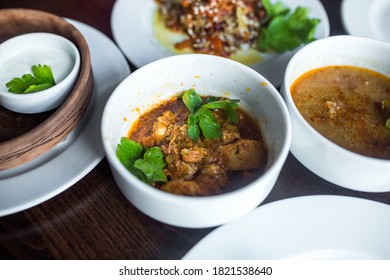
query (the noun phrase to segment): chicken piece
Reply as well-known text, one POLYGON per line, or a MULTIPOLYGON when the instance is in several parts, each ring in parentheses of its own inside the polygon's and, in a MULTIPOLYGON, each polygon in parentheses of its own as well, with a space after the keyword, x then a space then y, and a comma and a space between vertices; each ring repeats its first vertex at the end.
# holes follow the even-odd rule
POLYGON ((195 146, 194 147, 187 149, 189 148, 182 149, 180 153, 183 161, 187 162, 188 163, 196 163, 201 162, 204 157, 205 157, 207 153, 206 149, 195 146))
POLYGON ((222 188, 226 187, 227 185, 228 180, 226 170, 220 166, 216 164, 209 164, 204 166, 201 170, 199 175, 196 180, 203 186, 207 187, 209 195, 214 195, 222 192, 222 188))
POLYGON ((166 136, 168 129, 169 125, 170 125, 175 122, 175 116, 173 112, 168 110, 163 112, 161 116, 157 118, 157 121, 153 123, 152 132, 150 136, 146 137, 142 140, 142 145, 146 147, 158 146, 159 145, 161 141, 163 141, 166 136))
POLYGON ((173 161, 173 162, 168 164, 168 170, 167 175, 171 177, 173 179, 177 179, 181 178, 186 179, 191 179, 195 174, 198 170, 198 166, 192 163, 187 163, 178 159, 173 161))
POLYGON ((230 171, 241 171, 255 169, 260 167, 265 159, 266 151, 264 146, 262 142, 256 140, 244 139, 240 139, 234 143, 219 147, 217 151, 220 156, 222 160, 223 165, 230 171))
POLYGON ((224 144, 228 144, 233 142, 239 139, 240 137, 240 135, 238 127, 235 125, 230 123, 230 120, 227 124, 225 123, 223 124, 222 135, 222 140, 224 144))
POLYGON ((208 195, 207 189, 206 188, 201 186, 196 182, 191 180, 178 179, 176 180, 172 180, 164 184, 160 189, 167 192, 175 194, 193 196, 204 196, 208 195))

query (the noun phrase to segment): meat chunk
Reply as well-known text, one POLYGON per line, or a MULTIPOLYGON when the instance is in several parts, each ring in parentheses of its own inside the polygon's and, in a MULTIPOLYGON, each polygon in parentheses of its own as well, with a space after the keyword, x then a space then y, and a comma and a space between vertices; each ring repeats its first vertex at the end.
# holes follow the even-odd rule
POLYGON ((168 169, 167 167, 166 175, 173 179, 183 178, 186 179, 191 179, 195 174, 198 170, 198 166, 196 164, 190 163, 185 162, 179 159, 178 158, 177 156, 173 156, 173 161, 167 165, 168 169))
POLYGON ((183 160, 184 161, 190 163, 196 163, 201 162, 204 157, 205 157, 207 153, 206 149, 195 146, 193 147, 188 149, 186 148, 181 150, 181 156, 183 160))
POLYGON ((175 116, 173 112, 169 110, 165 110, 161 116, 157 118, 157 121, 153 123, 153 126, 151 135, 142 140, 142 144, 146 147, 150 147, 159 145, 161 141, 165 138, 168 130, 168 128, 171 124, 175 122, 175 116))
POLYGON ((219 147, 218 152, 222 160, 223 165, 230 171, 242 171, 254 169, 261 167, 262 164, 265 159, 265 148, 262 142, 256 140, 244 139, 240 139, 234 143, 219 147))
POLYGON ((208 195, 208 190, 207 188, 203 186, 203 187, 196 182, 192 180, 176 179, 178 180, 172 180, 164 184, 160 189, 167 192, 175 194, 193 196, 203 196, 208 195))
POLYGON ((329 118, 333 118, 337 116, 337 112, 342 108, 340 106, 337 102, 327 101, 325 103, 328 110, 328 112, 329 118))

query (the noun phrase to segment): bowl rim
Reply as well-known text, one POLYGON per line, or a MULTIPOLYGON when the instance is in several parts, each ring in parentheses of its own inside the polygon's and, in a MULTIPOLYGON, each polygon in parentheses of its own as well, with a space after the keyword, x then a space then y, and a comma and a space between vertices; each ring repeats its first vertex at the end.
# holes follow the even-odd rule
MULTIPOLYGON (((68 38, 75 44, 79 51, 80 55, 80 70, 75 85, 66 100, 57 108, 55 112, 44 121, 29 131, 15 138, 0 143, 0 171, 10 169, 19 166, 32 160, 38 157, 51 149, 65 138, 72 130, 81 119, 86 111, 91 100, 93 91, 93 76, 90 51, 86 40, 82 34, 74 25, 57 15, 43 11, 33 9, 15 8, 0 9, 0 17, 9 18, 15 18, 24 21, 40 21, 47 18, 51 25, 56 25, 56 32, 51 32, 56 34, 60 33, 68 38), (86 87, 82 87, 84 83, 86 87)), ((16 35, 34 32, 32 31, 22 32, 16 35)))
POLYGON ((47 89, 27 94, 18 94, 12 93, 8 91, 0 91, 0 95, 2 95, 9 99, 13 99, 17 100, 29 98, 30 99, 36 99, 42 96, 47 95, 51 95, 56 94, 56 90, 59 88, 57 87, 66 83, 71 83, 71 77, 75 72, 79 70, 81 62, 80 52, 73 42, 72 42, 67 38, 54 33, 46 32, 33 32, 31 33, 27 33, 16 36, 11 38, 6 41, 2 42, 1 45, 6 42, 10 40, 18 39, 22 40, 23 38, 32 37, 39 37, 38 38, 43 36, 47 37, 51 40, 62 41, 64 45, 68 46, 72 51, 72 55, 74 55, 75 61, 70 71, 61 81, 57 83, 53 86, 47 89))
POLYGON ((277 177, 279 171, 282 167, 288 155, 291 143, 291 122, 287 107, 281 95, 271 83, 259 73, 247 66, 230 59, 207 54, 179 54, 156 60, 141 67, 133 72, 118 85, 113 92, 107 102, 103 111, 101 127, 101 132, 105 153, 110 164, 132 186, 149 196, 167 201, 174 201, 178 203, 199 203, 199 204, 227 199, 228 200, 238 195, 245 193, 249 190, 256 188, 258 181, 265 181, 273 177, 277 177), (108 140, 104 137, 109 126, 107 123, 109 118, 108 116, 111 104, 124 87, 139 75, 142 75, 150 69, 168 61, 173 61, 183 58, 187 58, 196 60, 203 59, 213 60, 216 62, 220 62, 234 65, 247 74, 252 76, 262 82, 266 82, 268 90, 272 95, 281 110, 285 133, 284 139, 279 152, 275 157, 271 166, 260 176, 251 183, 233 191, 216 195, 208 196, 187 196, 174 194, 162 191, 155 188, 140 180, 125 168, 116 156, 115 152, 108 140))
MULTIPOLYGON (((289 112, 295 115, 306 130, 320 142, 327 146, 337 153, 345 155, 352 158, 352 160, 367 161, 372 164, 390 165, 390 159, 385 159, 372 157, 355 152, 342 147, 327 138, 315 129, 307 122, 299 111, 292 97, 291 90, 290 91, 291 85, 297 80, 290 81, 289 75, 292 71, 292 68, 299 64, 299 60, 304 56, 307 50, 314 49, 319 45, 326 44, 330 42, 346 42, 350 43, 358 41, 358 42, 363 43, 377 45, 388 48, 390 52, 390 44, 386 42, 371 38, 351 35, 336 35, 314 41, 304 46, 293 55, 286 68, 282 87, 284 88, 285 96, 285 101, 290 109, 289 112)), ((304 73, 311 70, 323 67, 321 66, 305 71, 304 73)), ((341 65, 350 65, 348 64, 338 64, 341 65)), ((302 73, 297 79, 303 75, 302 73)))

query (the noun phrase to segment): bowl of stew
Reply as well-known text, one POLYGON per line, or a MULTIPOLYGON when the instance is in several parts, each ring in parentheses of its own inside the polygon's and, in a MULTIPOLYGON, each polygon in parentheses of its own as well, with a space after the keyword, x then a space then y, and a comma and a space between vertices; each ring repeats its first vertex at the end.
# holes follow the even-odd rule
POLYGON ((147 215, 166 224, 190 228, 200 228, 216 226, 231 221, 248 213, 260 204, 268 195, 274 185, 288 154, 291 138, 291 127, 287 108, 280 94, 263 76, 246 66, 226 58, 202 54, 184 54, 161 59, 144 66, 133 73, 117 87, 106 104, 103 114, 101 130, 104 148, 116 182, 125 197, 136 207, 147 215))
POLYGON ((350 189, 369 192, 385 192, 390 191, 390 62, 390 44, 379 40, 345 35, 340 35, 316 41, 298 51, 292 58, 287 67, 281 91, 289 109, 293 127, 291 152, 300 162, 313 172, 324 179, 337 185, 350 189))

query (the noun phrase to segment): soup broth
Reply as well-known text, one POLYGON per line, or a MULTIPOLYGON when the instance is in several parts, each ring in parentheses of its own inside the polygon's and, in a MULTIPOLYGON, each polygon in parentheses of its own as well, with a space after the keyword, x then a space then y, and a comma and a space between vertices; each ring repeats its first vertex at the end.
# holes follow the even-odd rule
POLYGON ((382 107, 382 101, 390 99, 390 78, 374 71, 354 66, 329 66, 310 71, 301 76, 291 87, 292 97, 298 109, 307 122, 322 135, 340 146, 360 154, 377 158, 390 159, 390 130, 386 125, 386 121, 389 117, 382 107))

